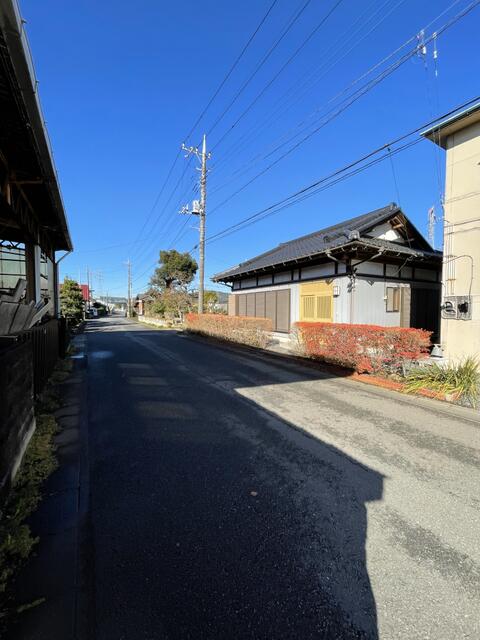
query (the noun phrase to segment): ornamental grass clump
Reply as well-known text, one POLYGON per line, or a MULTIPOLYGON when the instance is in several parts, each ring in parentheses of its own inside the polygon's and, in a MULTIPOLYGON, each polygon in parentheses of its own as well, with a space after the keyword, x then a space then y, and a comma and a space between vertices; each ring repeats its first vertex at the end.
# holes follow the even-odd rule
POLYGON ((461 362, 442 365, 436 363, 426 366, 412 369, 406 378, 405 391, 410 394, 426 389, 432 391, 441 396, 450 396, 455 400, 469 405, 476 408, 480 392, 480 365, 478 359, 471 357, 467 357, 461 362))

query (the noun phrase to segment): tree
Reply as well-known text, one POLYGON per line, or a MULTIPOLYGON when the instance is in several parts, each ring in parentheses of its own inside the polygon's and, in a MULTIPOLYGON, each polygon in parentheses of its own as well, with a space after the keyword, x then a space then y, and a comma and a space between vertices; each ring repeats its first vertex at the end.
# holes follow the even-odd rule
POLYGON ((181 289, 166 289, 157 294, 154 300, 150 301, 148 304, 148 308, 151 313, 173 319, 174 318, 183 318, 183 314, 191 309, 191 298, 185 290, 181 289))
POLYGON ((216 291, 206 290, 204 293, 204 302, 207 309, 210 313, 214 312, 216 304, 218 303, 218 295, 216 291))
POLYGON ((78 322, 82 320, 84 304, 82 292, 78 284, 73 280, 66 277, 63 283, 60 296, 61 302, 61 312, 63 316, 71 320, 78 322))
POLYGON ((197 262, 192 258, 188 252, 180 253, 175 250, 160 250, 159 268, 157 267, 151 279, 150 283, 153 288, 159 290, 168 290, 180 287, 186 287, 193 279, 198 268, 197 262))

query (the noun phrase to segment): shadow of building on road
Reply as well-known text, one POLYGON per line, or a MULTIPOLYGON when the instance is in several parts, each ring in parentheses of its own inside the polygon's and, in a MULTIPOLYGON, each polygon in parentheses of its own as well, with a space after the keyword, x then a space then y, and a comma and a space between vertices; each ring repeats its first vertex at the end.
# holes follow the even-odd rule
POLYGON ((124 632, 126 638, 134 637, 135 624, 153 634, 157 624, 171 638, 337 638, 378 638, 376 606, 368 573, 366 553, 368 503, 382 499, 384 476, 286 418, 243 393, 244 389, 286 385, 333 377, 309 368, 254 357, 247 352, 215 346, 202 341, 179 338, 175 332, 140 329, 118 350, 119 333, 102 333, 92 342, 94 370, 91 385, 96 388, 90 427, 97 459, 93 464, 93 516, 99 536, 97 543, 97 592, 103 593, 101 609, 105 615, 115 612, 116 627, 108 633, 124 632), (94 357, 95 352, 116 354, 114 358, 94 357), (116 584, 115 593, 107 585, 116 584))

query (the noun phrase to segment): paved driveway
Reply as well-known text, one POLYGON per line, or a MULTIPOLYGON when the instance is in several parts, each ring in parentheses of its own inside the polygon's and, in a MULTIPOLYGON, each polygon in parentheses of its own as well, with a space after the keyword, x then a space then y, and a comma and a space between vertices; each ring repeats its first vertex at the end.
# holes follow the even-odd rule
POLYGON ((92 532, 97 639, 216 639, 431 638, 436 640, 480 637, 480 422, 472 412, 422 399, 411 399, 269 357, 263 357, 109 317, 88 323, 90 465, 92 532))

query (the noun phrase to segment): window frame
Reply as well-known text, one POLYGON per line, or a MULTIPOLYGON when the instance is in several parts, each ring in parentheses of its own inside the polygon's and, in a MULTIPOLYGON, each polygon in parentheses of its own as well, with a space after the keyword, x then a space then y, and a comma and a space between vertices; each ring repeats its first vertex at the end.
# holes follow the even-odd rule
POLYGON ((386 286, 386 313, 396 313, 400 312, 401 298, 400 287, 396 286, 386 286), (389 294, 391 291, 391 299, 389 294))

